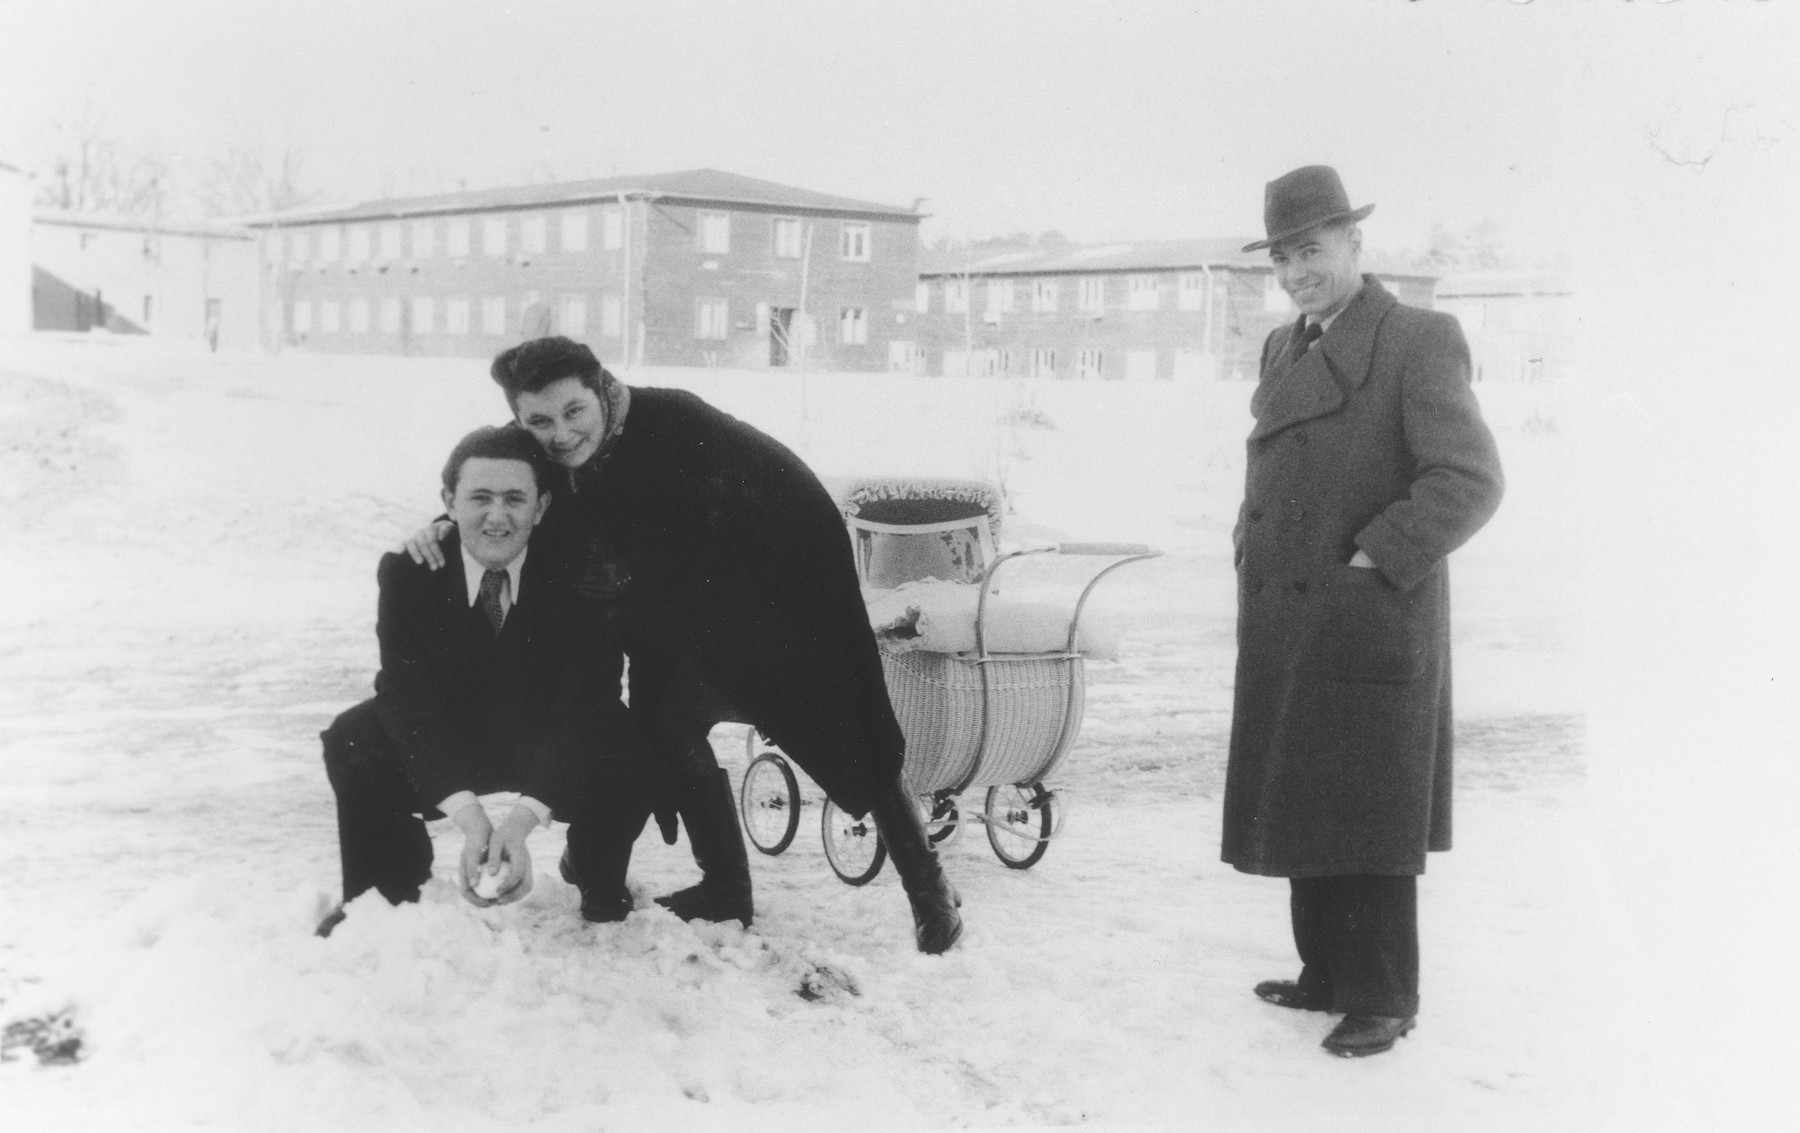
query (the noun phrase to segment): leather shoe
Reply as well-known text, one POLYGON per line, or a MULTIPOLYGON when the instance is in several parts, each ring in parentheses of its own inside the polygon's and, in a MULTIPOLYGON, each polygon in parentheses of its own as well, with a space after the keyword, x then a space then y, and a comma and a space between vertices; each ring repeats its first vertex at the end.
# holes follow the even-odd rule
POLYGON ((1322 1043, 1325 1049, 1341 1057, 1364 1057, 1392 1049, 1398 1039, 1412 1030, 1416 1023, 1416 1016, 1397 1017, 1359 1014, 1349 1014, 1344 1017, 1322 1043))
POLYGON ((579 879, 575 872, 569 850, 565 848, 559 862, 559 873, 563 880, 568 884, 579 888, 579 879))
POLYGON ((1259 998, 1281 1007, 1312 1011, 1330 1011, 1330 1003, 1328 997, 1304 991, 1295 980, 1269 980, 1258 983, 1253 990, 1259 998))

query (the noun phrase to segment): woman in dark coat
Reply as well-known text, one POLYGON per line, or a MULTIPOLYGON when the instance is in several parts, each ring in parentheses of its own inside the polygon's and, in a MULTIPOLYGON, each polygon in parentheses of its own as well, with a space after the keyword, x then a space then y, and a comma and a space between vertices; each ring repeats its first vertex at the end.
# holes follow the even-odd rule
POLYGON ((727 719, 754 724, 810 775, 836 804, 852 815, 872 814, 912 904, 919 949, 941 953, 961 935, 957 901, 923 832, 914 802, 899 785, 905 742, 892 710, 840 512, 815 475, 784 445, 683 390, 625 387, 604 370, 588 348, 563 337, 530 340, 499 355, 491 368, 520 424, 569 472, 572 492, 557 495, 539 534, 570 556, 589 596, 601 600, 617 619, 630 663, 630 708, 662 756, 703 877, 701 884, 659 900, 687 918, 751 920, 749 870, 727 773, 717 767, 706 737, 713 724, 727 719))

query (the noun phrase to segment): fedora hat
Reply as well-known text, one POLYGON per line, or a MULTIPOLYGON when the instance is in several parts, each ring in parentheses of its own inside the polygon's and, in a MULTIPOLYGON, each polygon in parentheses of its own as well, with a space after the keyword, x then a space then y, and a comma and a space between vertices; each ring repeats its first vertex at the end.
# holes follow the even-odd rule
POLYGON ((1260 250, 1321 224, 1339 220, 1360 221, 1373 211, 1374 204, 1352 209, 1338 173, 1330 166, 1316 165, 1294 170, 1267 184, 1265 192, 1265 239, 1246 245, 1241 251, 1248 252, 1260 250))

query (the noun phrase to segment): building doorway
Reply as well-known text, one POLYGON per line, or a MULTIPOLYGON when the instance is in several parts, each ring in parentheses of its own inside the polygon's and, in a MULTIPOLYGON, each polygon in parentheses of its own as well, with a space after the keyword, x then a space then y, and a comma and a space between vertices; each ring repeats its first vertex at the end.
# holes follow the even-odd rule
POLYGON ((785 367, 789 365, 791 354, 790 344, 793 321, 796 309, 791 307, 771 307, 769 318, 770 340, 770 351, 769 364, 773 367, 785 367))

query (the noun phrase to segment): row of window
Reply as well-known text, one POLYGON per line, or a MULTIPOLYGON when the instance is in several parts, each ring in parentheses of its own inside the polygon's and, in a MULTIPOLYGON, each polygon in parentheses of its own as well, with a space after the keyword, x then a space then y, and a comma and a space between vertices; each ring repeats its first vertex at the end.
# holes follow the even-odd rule
MULTIPOLYGON (((550 217, 541 213, 519 216, 516 248, 508 247, 512 240, 508 216, 496 215, 475 220, 467 217, 328 226, 269 232, 265 244, 265 257, 269 264, 359 264, 374 261, 395 261, 405 258, 408 244, 411 259, 429 259, 439 254, 440 240, 444 255, 454 258, 469 256, 477 235, 483 255, 498 257, 513 251, 529 254, 545 253, 550 247, 550 217)), ((800 259, 806 254, 811 235, 799 217, 774 217, 769 219, 771 247, 776 258, 800 259)), ((708 254, 727 254, 731 251, 733 215, 725 212, 700 211, 696 226, 696 250, 708 254)), ((556 247, 563 252, 579 253, 589 250, 591 214, 586 210, 568 210, 556 214, 556 247)), ((865 222, 838 221, 838 257, 844 261, 867 262, 871 259, 872 224, 865 222)), ((618 206, 600 209, 600 247, 617 251, 624 242, 624 215, 618 206)))
MULTIPOLYGON (((478 301, 458 296, 441 300, 428 296, 416 296, 409 299, 356 297, 347 301, 298 299, 292 303, 289 328, 295 334, 430 334, 466 335, 477 332, 488 336, 509 334, 508 301, 505 296, 487 296, 478 301)), ((725 340, 731 330, 729 301, 722 298, 700 298, 695 301, 694 338, 702 340, 725 340)), ((588 297, 577 294, 560 295, 555 306, 558 333, 578 337, 588 332, 588 297)), ((867 307, 841 307, 838 314, 838 342, 847 345, 867 345, 869 329, 867 307)), ((603 337, 620 336, 623 310, 618 296, 608 295, 600 298, 598 334, 603 337)), ((528 293, 518 304, 519 311, 541 300, 540 296, 528 293)), ((757 311, 762 332, 766 332, 769 312, 765 306, 757 311)))
MULTIPOLYGON (((1098 347, 1087 347, 1066 353, 1054 348, 1034 348, 1027 350, 992 348, 970 352, 945 351, 942 372, 945 377, 1000 377, 1020 374, 1041 379, 1152 381, 1164 377, 1159 368, 1160 351, 1152 348, 1119 351, 1098 347)), ((1197 348, 1174 350, 1170 378, 1177 380, 1201 380, 1216 377, 1217 358, 1197 348)), ((890 369, 923 373, 924 356, 909 343, 893 343, 890 352, 890 369)))
MULTIPOLYGON (((1109 280, 1117 277, 1083 276, 1070 280, 1050 278, 1032 280, 1007 278, 985 280, 985 315, 1010 314, 1019 308, 1022 294, 1032 313, 1056 313, 1065 301, 1064 282, 1073 282, 1074 310, 1096 314, 1108 309, 1109 280)), ((1124 276, 1124 309, 1135 311, 1155 311, 1163 308, 1163 289, 1160 276, 1152 274, 1124 276)), ((1175 288, 1177 310, 1203 311, 1208 280, 1204 273, 1180 273, 1175 288)), ((945 313, 958 314, 968 312, 972 283, 970 279, 945 279, 943 305, 945 313)), ((1289 300, 1271 275, 1264 289, 1264 310, 1285 310, 1289 300)), ((932 285, 923 281, 916 287, 915 304, 918 313, 929 313, 932 285)))
MULTIPOLYGON (((453 335, 480 334, 505 335, 512 331, 508 321, 509 302, 505 296, 487 296, 478 301, 454 296, 441 301, 427 295, 405 299, 390 296, 376 301, 362 296, 347 301, 298 299, 292 303, 289 327, 295 334, 380 333, 417 335, 443 333, 453 335)), ((580 336, 588 331, 588 297, 572 294, 559 297, 556 306, 559 333, 580 336)), ((616 338, 621 334, 622 308, 617 296, 604 296, 600 302, 599 335, 616 338)), ((520 311, 541 299, 536 294, 526 296, 517 304, 520 311)))

